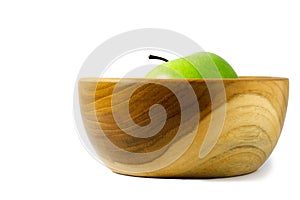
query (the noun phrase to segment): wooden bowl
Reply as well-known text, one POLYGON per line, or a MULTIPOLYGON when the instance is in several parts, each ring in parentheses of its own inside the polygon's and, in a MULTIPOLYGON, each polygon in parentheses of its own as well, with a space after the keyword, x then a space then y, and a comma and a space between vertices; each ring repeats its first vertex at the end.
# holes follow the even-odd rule
POLYGON ((237 79, 210 79, 205 81, 201 79, 140 79, 126 78, 122 79, 110 78, 84 78, 79 80, 79 96, 81 113, 84 126, 89 139, 99 158, 114 172, 128 175, 148 177, 174 177, 197 178, 226 177, 250 173, 257 170, 271 154, 279 138, 284 122, 288 100, 289 82, 287 78, 265 77, 241 77, 237 79), (185 99, 185 105, 181 105, 180 99, 185 99), (162 107, 150 108, 159 103, 162 107), (190 95, 192 90, 194 96, 190 95))

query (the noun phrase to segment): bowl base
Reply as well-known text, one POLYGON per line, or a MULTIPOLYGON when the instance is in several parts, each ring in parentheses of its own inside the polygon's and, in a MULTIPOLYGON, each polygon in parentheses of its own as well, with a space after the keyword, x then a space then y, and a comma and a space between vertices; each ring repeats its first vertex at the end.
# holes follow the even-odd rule
POLYGON ((160 175, 142 174, 134 174, 126 173, 114 170, 110 170, 114 173, 120 175, 135 177, 142 178, 146 178, 165 179, 210 179, 225 178, 229 178, 242 176, 254 173, 259 169, 255 169, 255 170, 248 172, 234 174, 228 175, 213 175, 209 176, 201 175, 191 175, 193 174, 187 175, 189 174, 183 175, 160 175))

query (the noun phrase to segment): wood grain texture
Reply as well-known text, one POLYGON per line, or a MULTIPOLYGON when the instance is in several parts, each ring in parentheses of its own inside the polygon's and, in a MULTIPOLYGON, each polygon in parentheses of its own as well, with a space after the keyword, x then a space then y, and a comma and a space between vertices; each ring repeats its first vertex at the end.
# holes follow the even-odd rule
POLYGON ((149 81, 145 79, 107 79, 84 78, 79 81, 79 94, 82 119, 89 139, 100 159, 113 171, 118 173, 136 176, 157 177, 188 177, 192 178, 223 177, 233 176, 250 173, 258 169, 271 154, 279 138, 283 126, 288 100, 288 79, 284 78, 260 77, 240 77, 239 79, 207 80, 210 86, 215 92, 211 93, 203 79, 189 79, 188 82, 195 94, 196 103, 188 92, 186 83, 179 79, 157 79, 149 81), (204 141, 210 142, 211 136, 206 134, 213 120, 218 120, 222 127, 221 133, 213 148, 203 157, 199 156, 200 148, 206 148, 204 141), (153 105, 160 104, 166 110, 164 115, 157 109, 150 109, 153 105), (219 119, 219 114, 225 107, 225 120, 219 119), (185 105, 180 105, 179 96, 185 99, 185 105), (226 98, 220 95, 225 88, 226 98), (168 86, 176 88, 175 94, 168 86), (195 112, 195 106, 200 109, 200 113, 195 112), (214 98, 215 107, 211 105, 214 98), (155 128, 155 134, 150 134, 155 128), (181 134, 177 133, 181 129, 181 134), (165 120, 164 124, 160 123, 165 120))

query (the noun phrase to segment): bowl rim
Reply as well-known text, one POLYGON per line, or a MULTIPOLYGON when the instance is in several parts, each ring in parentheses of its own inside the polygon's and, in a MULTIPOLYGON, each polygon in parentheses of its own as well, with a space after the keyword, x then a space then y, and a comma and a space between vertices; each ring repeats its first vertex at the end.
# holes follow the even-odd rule
POLYGON ((123 81, 140 81, 142 82, 147 81, 156 82, 154 81, 161 82, 179 82, 183 81, 194 82, 208 82, 206 81, 213 82, 220 81, 224 82, 228 82, 251 81, 271 81, 269 80, 278 81, 289 81, 289 78, 282 77, 262 76, 240 76, 237 78, 226 78, 222 79, 216 78, 209 78, 205 79, 199 78, 185 78, 180 79, 178 78, 174 79, 174 78, 167 79, 149 78, 104 78, 88 77, 84 77, 79 79, 79 82, 118 82, 122 80, 123 81))

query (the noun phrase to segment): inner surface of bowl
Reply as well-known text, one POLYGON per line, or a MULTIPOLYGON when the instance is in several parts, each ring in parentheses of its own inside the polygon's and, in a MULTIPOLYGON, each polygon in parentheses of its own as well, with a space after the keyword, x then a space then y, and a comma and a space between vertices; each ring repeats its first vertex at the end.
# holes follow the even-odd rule
POLYGON ((81 117, 88 137, 99 158, 114 172, 137 176, 164 177, 222 177, 239 175, 249 173, 258 169, 271 154, 279 138, 283 125, 287 107, 288 97, 288 79, 272 77, 241 77, 237 79, 166 79, 104 78, 100 79, 94 78, 81 78, 78 83, 81 117))

